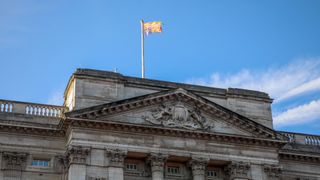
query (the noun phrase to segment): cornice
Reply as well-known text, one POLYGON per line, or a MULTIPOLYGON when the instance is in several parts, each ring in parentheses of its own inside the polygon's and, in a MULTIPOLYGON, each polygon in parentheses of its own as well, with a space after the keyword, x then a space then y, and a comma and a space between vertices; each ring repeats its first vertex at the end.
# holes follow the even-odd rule
POLYGON ((136 109, 150 106, 154 105, 159 104, 166 101, 181 101, 200 109, 205 112, 215 117, 220 118, 226 122, 235 126, 258 137, 263 138, 267 138, 283 140, 287 140, 287 138, 273 130, 247 118, 226 108, 206 99, 192 93, 186 90, 182 89, 174 89, 176 90, 164 91, 155 93, 115 102, 92 107, 74 111, 66 113, 66 117, 78 118, 85 119, 95 119, 104 117, 136 109))
POLYGON ((188 138, 196 139, 209 140, 227 143, 260 146, 265 146, 278 148, 281 147, 288 142, 287 141, 275 140, 271 139, 259 138, 252 137, 227 134, 212 133, 200 131, 191 131, 179 129, 175 129, 162 127, 148 126, 143 125, 129 124, 114 122, 98 120, 91 120, 89 121, 85 119, 77 118, 68 118, 65 120, 69 123, 69 128, 73 128, 77 127, 79 128, 108 130, 109 131, 115 131, 133 133, 142 133, 146 135, 153 135, 170 136, 188 138))
POLYGON ((47 128, 43 127, 25 126, 9 124, 0 124, 0 131, 3 132, 13 133, 24 134, 28 134, 44 136, 64 137, 65 137, 65 131, 59 128, 47 128))
POLYGON ((316 163, 320 163, 320 154, 314 153, 308 153, 299 151, 287 150, 282 150, 279 152, 279 156, 280 160, 288 160, 292 161, 307 162, 316 163))

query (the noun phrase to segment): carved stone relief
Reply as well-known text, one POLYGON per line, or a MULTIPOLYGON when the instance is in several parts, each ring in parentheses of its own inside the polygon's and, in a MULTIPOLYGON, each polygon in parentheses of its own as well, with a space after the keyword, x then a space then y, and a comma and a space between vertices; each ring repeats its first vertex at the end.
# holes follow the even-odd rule
POLYGON ((245 179, 250 179, 249 175, 248 171, 249 173, 250 168, 250 164, 245 162, 232 162, 231 164, 227 166, 226 171, 226 172, 230 177, 230 179, 240 178, 245 179))
POLYGON ((2 157, 3 160, 2 169, 7 170, 21 170, 25 168, 26 164, 27 155, 26 153, 8 152, 3 152, 2 157))
POLYGON ((192 158, 194 159, 190 160, 189 164, 192 170, 192 174, 193 176, 198 175, 206 176, 205 175, 206 169, 208 161, 208 160, 200 158, 192 158))
POLYGON ((88 175, 87 180, 106 180, 106 178, 100 177, 93 177, 89 176, 88 175))
POLYGON ((178 102, 174 104, 163 104, 148 112, 147 111, 146 115, 142 117, 147 121, 153 124, 160 125, 162 125, 166 127, 174 127, 183 128, 191 130, 195 130, 200 129, 205 130, 209 130, 213 127, 213 123, 208 122, 201 114, 200 110, 198 109, 188 107, 184 106, 182 102, 178 102))
POLYGON ((264 171, 268 177, 268 179, 273 180, 278 180, 280 177, 282 173, 282 167, 278 165, 264 165, 264 171))
POLYGON ((86 162, 87 157, 89 153, 90 149, 76 146, 77 147, 72 147, 67 151, 67 155, 68 159, 67 160, 69 164, 85 164, 86 162))
POLYGON ((154 172, 159 172, 163 173, 164 169, 164 166, 167 159, 168 155, 162 154, 151 153, 148 158, 147 161, 149 164, 150 162, 151 171, 154 172))
POLYGON ((107 157, 109 157, 106 159, 109 159, 109 166, 119 167, 123 167, 124 165, 124 160, 127 154, 127 151, 122 150, 118 149, 107 149, 106 152, 107 157))

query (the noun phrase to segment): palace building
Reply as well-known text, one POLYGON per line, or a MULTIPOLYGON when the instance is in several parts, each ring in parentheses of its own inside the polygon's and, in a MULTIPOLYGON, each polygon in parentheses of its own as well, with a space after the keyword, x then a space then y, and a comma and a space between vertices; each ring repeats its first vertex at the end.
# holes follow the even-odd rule
POLYGON ((232 88, 224 89, 169 82, 131 77, 112 72, 87 69, 77 69, 72 75, 66 87, 64 94, 64 106, 59 106, 4 100, 0 100, 0 180, 281 180, 320 180, 320 136, 287 132, 280 132, 273 129, 271 105, 272 101, 268 94, 256 91, 232 88))

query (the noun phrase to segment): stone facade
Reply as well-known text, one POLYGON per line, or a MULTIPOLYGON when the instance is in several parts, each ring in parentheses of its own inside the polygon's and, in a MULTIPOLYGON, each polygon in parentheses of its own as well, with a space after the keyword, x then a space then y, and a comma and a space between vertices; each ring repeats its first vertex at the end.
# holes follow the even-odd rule
POLYGON ((0 100, 0 180, 158 180, 303 180, 320 180, 320 136, 312 135, 275 131, 272 126, 271 105, 272 101, 266 93, 233 88, 223 89, 168 82, 129 77, 116 73, 85 69, 79 69, 70 77, 64 96, 64 106, 56 106, 5 100, 0 100))

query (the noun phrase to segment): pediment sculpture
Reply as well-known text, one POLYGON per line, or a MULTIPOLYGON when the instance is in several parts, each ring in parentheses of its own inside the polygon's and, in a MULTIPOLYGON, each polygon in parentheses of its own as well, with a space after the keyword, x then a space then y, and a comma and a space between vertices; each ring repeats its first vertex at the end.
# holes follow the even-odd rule
POLYGON ((171 127, 182 128, 190 130, 206 130, 208 131, 213 128, 213 123, 208 122, 201 114, 201 112, 197 109, 184 106, 181 102, 177 102, 179 103, 171 104, 162 104, 154 109, 151 109, 153 110, 147 112, 145 116, 143 116, 144 119, 152 124, 165 126, 166 127, 171 127))

